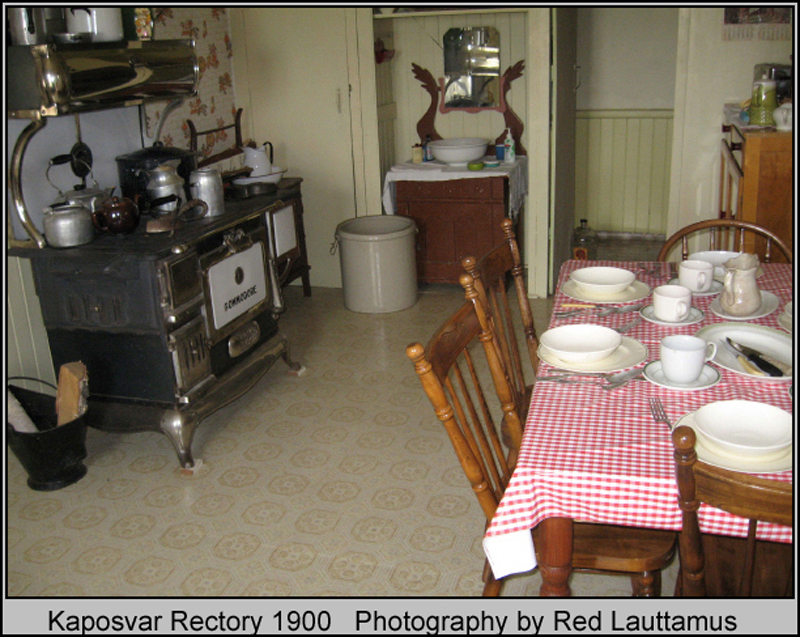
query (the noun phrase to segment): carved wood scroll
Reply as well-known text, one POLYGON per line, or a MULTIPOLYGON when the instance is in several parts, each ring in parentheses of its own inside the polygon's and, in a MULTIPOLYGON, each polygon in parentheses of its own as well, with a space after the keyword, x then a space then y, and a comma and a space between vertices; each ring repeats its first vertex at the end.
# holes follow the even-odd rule
MULTIPOLYGON (((509 105, 506 96, 511 87, 511 82, 521 76, 524 69, 524 61, 520 60, 505 71, 502 77, 501 87, 505 107, 503 111, 505 126, 500 134, 495 140, 495 145, 504 143, 506 128, 510 128, 515 144, 517 155, 527 155, 527 151, 521 142, 521 137, 524 130, 524 124, 509 105)), ((431 103, 417 124, 416 128, 421 143, 425 142, 427 135, 432 140, 438 140, 443 138, 435 129, 435 120, 437 112, 437 106, 440 100, 440 88, 430 72, 416 64, 412 62, 412 70, 416 79, 420 82, 431 98, 431 103)))

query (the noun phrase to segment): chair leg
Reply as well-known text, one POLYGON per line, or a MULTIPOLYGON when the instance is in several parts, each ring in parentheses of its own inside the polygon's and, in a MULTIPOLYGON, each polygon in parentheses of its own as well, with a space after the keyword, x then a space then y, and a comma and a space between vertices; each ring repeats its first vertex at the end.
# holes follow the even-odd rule
POLYGON ((647 571, 631 575, 632 591, 634 597, 660 597, 661 593, 661 570, 647 571))
POLYGON ((483 575, 484 587, 482 595, 485 597, 495 597, 499 596, 502 587, 503 581, 495 578, 487 559, 484 564, 483 575))

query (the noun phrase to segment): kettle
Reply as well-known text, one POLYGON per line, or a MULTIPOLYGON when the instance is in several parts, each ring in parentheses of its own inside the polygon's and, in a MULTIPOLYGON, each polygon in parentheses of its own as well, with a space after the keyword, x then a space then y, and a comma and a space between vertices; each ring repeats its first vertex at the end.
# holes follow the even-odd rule
MULTIPOLYGON (((49 176, 51 168, 56 165, 62 164, 70 160, 70 155, 61 155, 51 159, 48 166, 45 176, 47 181, 58 193, 59 197, 55 205, 62 203, 83 205, 87 207, 91 213, 95 212, 103 202, 111 196, 115 187, 101 189, 96 181, 92 177, 93 187, 87 187, 84 179, 82 183, 74 186, 73 190, 63 193, 60 188, 51 181, 49 176)), ((87 173, 91 174, 91 167, 83 161, 88 170, 83 175, 87 173)))
POLYGON ((44 209, 43 221, 45 237, 49 246, 56 248, 67 248, 82 245, 90 242, 94 239, 95 233, 91 212, 85 205, 73 203, 53 204, 44 209))

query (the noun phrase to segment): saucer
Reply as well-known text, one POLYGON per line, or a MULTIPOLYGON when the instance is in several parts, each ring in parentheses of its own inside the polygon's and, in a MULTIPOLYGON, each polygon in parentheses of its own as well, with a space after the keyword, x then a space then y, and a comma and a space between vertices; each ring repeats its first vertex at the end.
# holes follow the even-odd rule
POLYGON ((695 450, 699 460, 708 464, 722 468, 745 473, 758 474, 777 473, 793 469, 793 444, 785 450, 766 457, 740 456, 726 453, 711 442, 707 441, 698 430, 694 422, 694 412, 689 412, 677 421, 675 426, 686 425, 694 429, 696 436, 695 450))
POLYGON ((791 315, 784 312, 778 317, 778 322, 781 327, 788 332, 791 333, 793 332, 793 319, 791 315))
POLYGON ((574 281, 570 279, 565 282, 561 289, 567 296, 576 300, 600 304, 607 303, 624 303, 639 300, 649 295, 650 291, 650 287, 646 284, 640 281, 636 280, 627 288, 620 292, 612 294, 597 295, 589 293, 584 290, 574 281))
POLYGON ((721 378, 720 372, 715 368, 707 364, 705 364, 698 379, 692 383, 682 384, 674 383, 666 378, 662 370, 662 364, 660 360, 656 360, 647 364, 644 369, 644 377, 654 384, 668 389, 682 391, 695 391, 705 389, 713 386, 719 382, 721 378))
MULTIPOLYGON (((692 291, 693 297, 701 297, 712 296, 720 293, 724 288, 723 282, 715 278, 712 283, 711 287, 708 291, 702 292, 698 292, 692 291)), ((669 280, 667 284, 670 285, 675 285, 679 284, 679 278, 674 278, 669 280)))
POLYGON ((686 318, 680 321, 666 321, 659 319, 655 316, 653 306, 649 305, 640 310, 640 314, 645 320, 659 325, 670 326, 690 325, 700 322, 704 319, 705 315, 703 311, 693 306, 690 309, 690 311, 686 318))
POLYGON ((721 318, 730 320, 745 321, 756 319, 766 316, 777 310, 781 302, 779 297, 772 293, 767 291, 761 290, 761 302, 760 306, 756 312, 750 315, 744 316, 734 316, 727 313, 722 309, 720 302, 720 297, 715 298, 710 305, 710 308, 713 313, 721 318))
POLYGON ((540 346, 538 352, 540 359, 554 366, 571 371, 582 372, 614 372, 633 367, 646 359, 647 355, 647 348, 640 342, 632 338, 623 336, 620 346, 608 356, 597 361, 577 363, 563 361, 551 352, 540 346))

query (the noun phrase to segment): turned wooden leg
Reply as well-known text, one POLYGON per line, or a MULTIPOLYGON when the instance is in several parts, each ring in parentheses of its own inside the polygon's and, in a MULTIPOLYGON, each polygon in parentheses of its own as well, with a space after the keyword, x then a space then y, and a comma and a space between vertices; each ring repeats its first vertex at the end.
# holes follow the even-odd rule
POLYGON ((540 591, 540 597, 569 597, 571 593, 568 582, 572 570, 573 534, 573 520, 569 518, 547 518, 540 523, 537 537, 541 545, 537 550, 539 569, 543 579, 540 591))
POLYGON ((632 586, 632 592, 634 597, 660 597, 661 585, 661 570, 655 571, 646 571, 642 573, 638 573, 631 576, 632 586))

